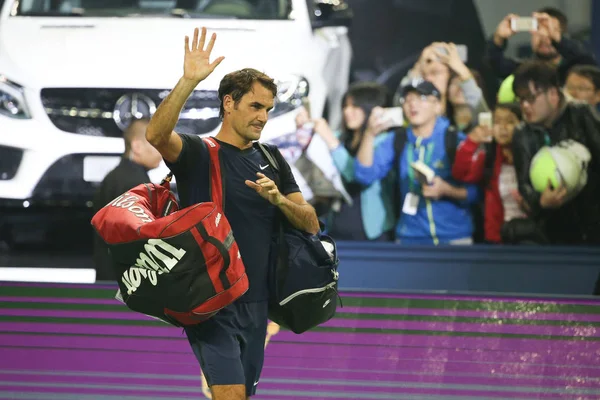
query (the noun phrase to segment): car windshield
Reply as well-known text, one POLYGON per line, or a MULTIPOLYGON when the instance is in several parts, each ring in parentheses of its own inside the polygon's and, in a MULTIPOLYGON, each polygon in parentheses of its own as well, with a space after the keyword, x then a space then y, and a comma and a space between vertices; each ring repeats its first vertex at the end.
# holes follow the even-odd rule
POLYGON ((190 18, 258 19, 288 19, 291 11, 291 0, 16 0, 18 5, 13 15, 22 16, 66 16, 89 17, 126 17, 149 16, 166 16, 190 18))

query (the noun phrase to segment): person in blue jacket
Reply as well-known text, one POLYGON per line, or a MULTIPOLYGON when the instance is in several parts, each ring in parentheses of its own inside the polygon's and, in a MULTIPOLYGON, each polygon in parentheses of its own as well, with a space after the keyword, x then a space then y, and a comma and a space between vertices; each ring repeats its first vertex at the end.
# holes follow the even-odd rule
MULTIPOLYGON (((367 129, 356 157, 354 170, 356 181, 366 186, 388 175, 392 168, 397 168, 400 194, 399 215, 395 230, 396 240, 403 244, 472 244, 473 224, 469 206, 479 200, 479 191, 476 185, 462 185, 452 179, 451 170, 451 159, 446 148, 448 143, 445 138, 450 124, 447 118, 440 116, 442 109, 440 92, 430 81, 414 81, 402 90, 401 97, 404 117, 408 122, 405 145, 397 157, 393 135, 387 137, 375 147, 379 131, 367 129), (413 167, 417 161, 428 166, 435 175, 430 182, 425 181, 413 167)), ((465 135, 459 131, 456 142, 458 144, 465 139, 465 135)), ((370 117, 378 118, 376 113, 370 117)))

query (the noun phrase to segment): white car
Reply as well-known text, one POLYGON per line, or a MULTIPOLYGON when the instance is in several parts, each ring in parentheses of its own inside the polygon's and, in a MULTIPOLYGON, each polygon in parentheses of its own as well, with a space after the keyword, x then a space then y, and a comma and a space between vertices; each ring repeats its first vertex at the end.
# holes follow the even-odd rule
MULTIPOLYGON (((257 68, 275 78, 279 84, 278 100, 261 137, 266 141, 295 130, 294 117, 306 94, 314 117, 326 114, 334 127, 341 121, 341 99, 348 86, 351 50, 346 30, 352 13, 342 0, 0 0, 0 208, 0 234, 10 235, 17 218, 32 212, 37 206, 66 207, 71 211, 92 206, 92 195, 101 180, 117 163, 124 149, 122 133, 133 117, 149 117, 181 76, 185 35, 191 35, 195 27, 206 26, 209 33, 216 32, 218 36, 212 55, 227 57, 209 78, 200 84, 185 106, 176 131, 210 136, 218 131, 220 124, 217 91, 219 81, 227 72, 246 67, 257 68)), ((168 172, 164 165, 149 173, 153 181, 158 181, 168 172)))

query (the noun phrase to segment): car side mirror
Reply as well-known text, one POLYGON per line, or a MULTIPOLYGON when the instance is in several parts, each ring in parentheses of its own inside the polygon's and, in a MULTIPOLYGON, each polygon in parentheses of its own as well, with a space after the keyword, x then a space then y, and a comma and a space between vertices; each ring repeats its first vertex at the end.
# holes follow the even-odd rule
POLYGON ((326 27, 332 27, 341 26, 350 27, 353 15, 352 10, 344 0, 314 0, 314 11, 312 26, 315 29, 326 27))

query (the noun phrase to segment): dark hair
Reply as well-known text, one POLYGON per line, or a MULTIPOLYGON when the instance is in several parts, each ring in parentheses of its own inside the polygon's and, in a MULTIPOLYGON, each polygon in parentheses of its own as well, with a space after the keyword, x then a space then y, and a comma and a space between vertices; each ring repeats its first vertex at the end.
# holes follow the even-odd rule
POLYGON ((512 113, 520 120, 522 120, 522 111, 519 103, 517 102, 512 102, 510 103, 497 103, 495 108, 498 109, 504 109, 512 113))
MULTIPOLYGON (((350 97, 354 105, 362 109, 365 115, 365 120, 361 129, 361 134, 367 128, 369 116, 375 107, 386 107, 389 102, 389 95, 385 86, 374 82, 358 82, 351 85, 348 90, 344 95, 342 101, 342 109, 350 97)), ((342 121, 342 134, 341 139, 350 153, 353 154, 357 149, 350 149, 349 147, 353 137, 353 133, 347 127, 344 118, 342 121)))
POLYGON ((218 96, 220 103, 220 117, 223 118, 224 114, 223 99, 225 95, 230 95, 236 104, 237 105, 243 96, 247 93, 251 91, 254 83, 258 82, 267 89, 270 90, 274 98, 277 94, 277 86, 272 78, 265 74, 255 69, 249 68, 239 70, 229 73, 221 80, 218 92, 218 96))
POLYGON ((518 93, 525 91, 529 92, 529 83, 532 82, 536 90, 541 90, 545 91, 552 88, 560 89, 559 77, 555 66, 545 61, 537 60, 529 60, 521 64, 514 73, 513 91, 518 97, 518 93))
POLYGON ((596 66, 592 65, 576 65, 569 70, 567 75, 575 74, 586 78, 590 80, 593 84, 596 92, 600 90, 600 68, 596 66))
POLYGON ((559 21, 561 32, 562 33, 566 33, 568 28, 568 19, 565 14, 556 8, 552 7, 544 7, 540 9, 536 12, 542 13, 546 13, 547 14, 551 17, 555 18, 559 21))

